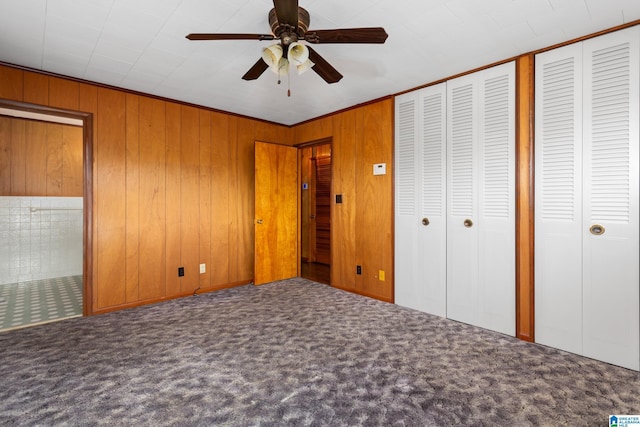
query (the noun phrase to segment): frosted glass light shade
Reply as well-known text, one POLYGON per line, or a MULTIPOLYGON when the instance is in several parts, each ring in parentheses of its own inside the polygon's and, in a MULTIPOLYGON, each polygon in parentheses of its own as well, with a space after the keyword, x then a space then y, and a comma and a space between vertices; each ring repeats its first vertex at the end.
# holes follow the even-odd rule
POLYGON ((307 59, 305 62, 299 65, 297 65, 297 70, 299 75, 302 74, 312 68, 315 64, 311 60, 307 59))
POLYGON ((267 65, 272 68, 276 67, 279 62, 283 56, 283 47, 279 44, 275 44, 263 49, 262 58, 267 65))
POLYGON ((309 52, 308 48, 304 45, 298 42, 294 42, 289 45, 287 57, 292 64, 297 66, 301 65, 307 61, 309 57, 309 52))
POLYGON ((288 75, 289 69, 289 61, 284 57, 279 60, 277 67, 271 67, 272 71, 282 76, 284 76, 288 75))

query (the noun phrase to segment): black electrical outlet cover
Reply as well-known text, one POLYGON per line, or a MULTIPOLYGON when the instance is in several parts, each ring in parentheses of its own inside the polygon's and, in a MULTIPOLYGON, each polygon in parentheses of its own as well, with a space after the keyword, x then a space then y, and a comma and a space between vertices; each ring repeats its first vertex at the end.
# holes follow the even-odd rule
POLYGON ((342 194, 336 194, 335 198, 336 200, 336 204, 338 204, 342 203, 342 194))
POLYGON ((358 275, 361 275, 362 273, 362 267, 359 265, 357 265, 356 271, 358 275))
POLYGON ((184 275, 184 267, 179 267, 178 270, 178 275, 179 277, 183 277, 184 275))

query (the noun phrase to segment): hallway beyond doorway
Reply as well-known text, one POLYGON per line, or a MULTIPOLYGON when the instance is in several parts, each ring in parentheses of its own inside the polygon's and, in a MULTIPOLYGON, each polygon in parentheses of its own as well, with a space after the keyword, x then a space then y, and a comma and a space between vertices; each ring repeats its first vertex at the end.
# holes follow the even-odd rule
POLYGON ((330 284, 330 265, 314 262, 308 262, 303 260, 301 263, 301 276, 306 279, 325 284, 330 284))

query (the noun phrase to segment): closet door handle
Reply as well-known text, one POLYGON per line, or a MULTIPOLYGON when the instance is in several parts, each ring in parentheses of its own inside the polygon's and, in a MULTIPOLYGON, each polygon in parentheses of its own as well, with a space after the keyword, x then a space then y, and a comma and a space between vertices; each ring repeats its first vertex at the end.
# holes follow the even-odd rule
POLYGON ((422 225, 424 226, 428 226, 430 223, 429 219, 425 217, 425 218, 422 219, 422 225))
POLYGON ((473 225, 473 221, 470 219, 465 219, 463 225, 467 228, 471 228, 473 225))
POLYGON ((605 227, 600 224, 595 224, 591 226, 589 230, 591 234, 596 235, 601 235, 605 233, 605 227))

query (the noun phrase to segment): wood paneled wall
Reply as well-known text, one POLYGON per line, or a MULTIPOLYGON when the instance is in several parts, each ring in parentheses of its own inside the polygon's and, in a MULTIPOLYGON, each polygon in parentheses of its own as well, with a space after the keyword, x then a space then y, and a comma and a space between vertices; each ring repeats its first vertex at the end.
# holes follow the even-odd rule
POLYGON ((62 197, 83 197, 83 167, 82 163, 83 143, 82 127, 3 116, 0 120, 0 196, 39 196, 62 197))
POLYGON ((294 127, 294 143, 303 143, 332 137, 332 190, 331 253, 332 276, 331 282, 333 286, 386 301, 393 301, 393 100, 387 99, 299 125, 294 127), (386 163, 387 175, 373 176, 373 165, 377 163, 386 163), (341 194, 343 203, 335 204, 335 194, 341 194), (359 264, 362 268, 362 275, 356 275, 356 268, 359 264))
MULTIPOLYGON (((254 140, 292 144, 291 128, 186 105, 0 65, 0 98, 58 108, 93 113, 93 174, 92 313, 97 313, 190 294, 197 290, 208 291, 251 282, 253 277, 253 216, 254 140), (206 263, 207 273, 199 274, 199 263, 206 263), (185 277, 178 277, 178 267, 185 267, 185 277)), ((3 175, 2 186, 7 186, 3 175)))
MULTIPOLYGON (((292 145, 332 138, 332 202, 337 194, 342 194, 343 204, 332 204, 332 286, 386 301, 393 301, 393 99, 387 99, 327 116, 289 128, 236 116, 8 67, 0 65, 0 98, 93 113, 94 119, 93 212, 93 313, 101 312, 189 294, 196 290, 213 290, 250 282, 253 274, 254 140, 292 145), (387 175, 373 176, 373 163, 387 163, 387 175), (199 263, 207 263, 207 273, 199 275, 199 263), (177 277, 178 266, 185 266, 185 277, 177 277), (356 275, 356 265, 362 265, 362 275, 356 275)), ((531 107, 528 97, 519 99, 519 207, 521 211, 519 218, 518 302, 519 338, 531 339, 533 330, 531 261, 529 250, 532 240, 529 191, 532 164, 529 155, 533 142, 526 109, 531 107)), ((529 58, 520 63, 520 90, 530 90, 529 58)))

